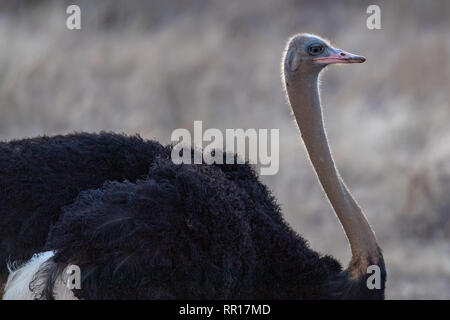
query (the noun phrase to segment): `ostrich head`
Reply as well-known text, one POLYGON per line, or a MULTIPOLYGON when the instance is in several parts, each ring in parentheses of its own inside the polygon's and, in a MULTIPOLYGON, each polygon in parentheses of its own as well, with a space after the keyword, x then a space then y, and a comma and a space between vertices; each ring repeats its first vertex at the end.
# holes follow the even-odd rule
POLYGON ((363 63, 366 59, 361 56, 355 55, 334 47, 327 41, 317 36, 303 33, 292 37, 288 43, 284 59, 284 73, 286 77, 295 77, 295 74, 318 74, 322 69, 328 65, 333 64, 363 63))

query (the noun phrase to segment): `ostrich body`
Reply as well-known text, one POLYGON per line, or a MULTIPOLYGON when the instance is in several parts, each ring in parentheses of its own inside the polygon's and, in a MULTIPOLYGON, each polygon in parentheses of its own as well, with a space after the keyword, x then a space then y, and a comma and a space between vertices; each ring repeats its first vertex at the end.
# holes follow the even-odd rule
POLYGON ((64 212, 52 228, 45 247, 48 251, 20 269, 11 273, 6 288, 5 298, 44 298, 67 297, 71 294, 80 299, 360 299, 383 299, 386 275, 382 254, 373 232, 359 207, 344 184, 334 164, 323 125, 317 80, 321 70, 329 64, 364 62, 364 58, 350 54, 335 48, 317 36, 301 33, 290 40, 285 53, 283 67, 283 78, 288 97, 311 161, 320 182, 348 238, 352 252, 352 258, 347 269, 343 270, 339 263, 331 257, 321 255, 310 249, 305 240, 290 228, 284 220, 274 198, 248 165, 176 165, 163 156, 152 163, 147 178, 136 182, 108 182, 102 188, 83 191, 74 203, 64 208, 64 212), (82 288, 70 291, 58 279, 64 278, 64 270, 71 264, 77 264, 83 272, 82 288), (381 272, 381 288, 369 289, 366 283, 368 278, 367 268, 376 264, 381 272), (27 276, 27 270, 33 270, 33 277, 27 276))

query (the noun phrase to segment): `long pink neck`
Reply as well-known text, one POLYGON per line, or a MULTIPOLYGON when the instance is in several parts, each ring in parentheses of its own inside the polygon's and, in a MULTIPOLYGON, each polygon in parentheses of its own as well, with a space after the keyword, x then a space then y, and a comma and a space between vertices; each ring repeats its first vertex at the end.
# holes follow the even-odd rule
POLYGON ((350 264, 351 274, 355 277, 365 272, 369 263, 377 263, 382 256, 374 234, 361 209, 348 190, 339 174, 332 157, 322 119, 322 112, 318 87, 318 75, 311 76, 299 77, 289 82, 286 88, 288 93, 289 101, 292 108, 310 159, 322 186, 347 236, 352 252, 352 260, 350 264))

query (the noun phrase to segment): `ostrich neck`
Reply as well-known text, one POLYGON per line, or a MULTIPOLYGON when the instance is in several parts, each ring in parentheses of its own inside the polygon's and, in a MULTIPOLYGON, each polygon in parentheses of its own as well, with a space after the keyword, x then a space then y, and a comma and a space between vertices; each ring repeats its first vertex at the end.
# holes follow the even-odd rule
POLYGON ((381 254, 374 234, 361 209, 351 195, 339 174, 332 157, 323 123, 318 86, 318 74, 303 77, 290 81, 287 90, 290 103, 292 108, 310 159, 321 184, 347 236, 352 252, 352 259, 349 270, 352 275, 357 276, 366 272, 367 266, 372 263, 378 263, 381 254))

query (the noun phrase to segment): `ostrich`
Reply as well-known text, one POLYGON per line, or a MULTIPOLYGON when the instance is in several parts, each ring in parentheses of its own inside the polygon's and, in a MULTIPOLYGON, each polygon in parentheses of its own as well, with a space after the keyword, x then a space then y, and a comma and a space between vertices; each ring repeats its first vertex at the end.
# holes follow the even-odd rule
POLYGON ((293 231, 284 220, 274 198, 248 165, 202 165, 175 164, 166 158, 158 158, 151 165, 147 178, 134 182, 107 182, 101 188, 82 191, 74 203, 64 208, 63 213, 51 229, 45 248, 46 252, 36 256, 23 267, 12 271, 9 277, 4 298, 51 299, 61 297, 80 299, 358 299, 383 299, 386 277, 383 257, 375 236, 362 211, 346 187, 335 166, 328 144, 323 124, 318 85, 319 74, 327 65, 339 63, 361 63, 366 59, 332 47, 327 41, 310 34, 298 34, 288 42, 282 65, 285 89, 314 170, 347 236, 352 253, 351 261, 345 271, 334 258, 314 252, 303 238, 293 231), (81 288, 69 290, 64 283, 66 268, 73 264, 78 265, 83 272, 81 288), (368 267, 373 265, 380 269, 380 287, 368 288, 368 267))

